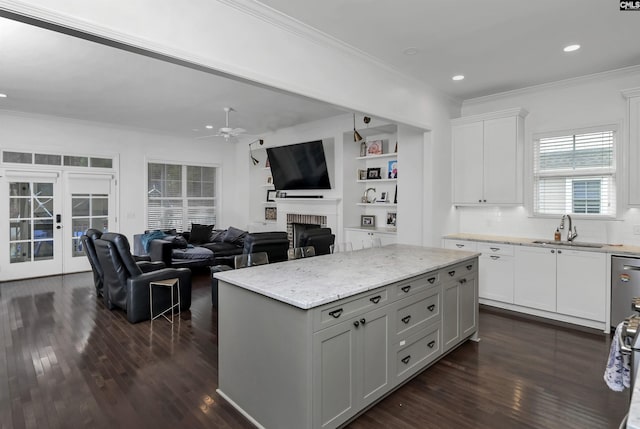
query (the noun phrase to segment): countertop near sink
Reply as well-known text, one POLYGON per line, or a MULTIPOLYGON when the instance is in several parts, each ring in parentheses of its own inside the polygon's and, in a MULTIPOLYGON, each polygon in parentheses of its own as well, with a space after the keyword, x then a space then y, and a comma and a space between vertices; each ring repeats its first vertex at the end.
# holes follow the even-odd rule
MULTIPOLYGON (((458 233, 445 236, 443 238, 447 239, 486 242, 515 245, 524 245, 538 247, 553 247, 552 239, 531 238, 508 236, 502 236, 479 234, 458 233), (543 244, 533 243, 536 241, 546 241, 551 244, 543 244)), ((573 248, 577 250, 626 255, 640 256, 640 247, 636 246, 612 244, 604 244, 599 248, 562 245, 561 247, 567 249, 573 248)))

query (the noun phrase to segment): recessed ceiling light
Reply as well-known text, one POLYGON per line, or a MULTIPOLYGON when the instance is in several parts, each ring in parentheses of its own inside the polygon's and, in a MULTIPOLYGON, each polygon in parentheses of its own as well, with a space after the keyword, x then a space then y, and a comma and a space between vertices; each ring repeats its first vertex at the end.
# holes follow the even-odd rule
POLYGON ((408 47, 403 50, 403 53, 406 55, 411 56, 415 55, 419 52, 418 48, 414 47, 408 47))
POLYGON ((208 129, 213 129, 214 128, 213 125, 206 125, 205 127, 208 129))
POLYGON ((1 93, 0 94, 0 98, 7 98, 7 94, 1 93))
POLYGON ((577 50, 580 49, 580 45, 576 44, 572 44, 574 45, 569 45, 564 48, 564 52, 572 52, 577 50))
POLYGON ((457 81, 463 80, 465 78, 464 75, 456 75, 452 77, 452 80, 457 81))

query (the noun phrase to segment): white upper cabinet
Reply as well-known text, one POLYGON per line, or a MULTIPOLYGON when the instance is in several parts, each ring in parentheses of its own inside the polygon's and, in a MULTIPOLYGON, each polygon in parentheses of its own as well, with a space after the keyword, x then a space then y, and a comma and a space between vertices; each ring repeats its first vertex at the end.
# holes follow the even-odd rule
POLYGON ((640 165, 640 87, 632 90, 628 90, 623 92, 628 101, 628 121, 629 131, 628 140, 629 154, 627 167, 629 172, 629 205, 640 205, 640 172, 637 166, 640 165))
POLYGON ((512 109, 484 115, 478 115, 452 120, 452 145, 453 203, 460 205, 510 205, 523 203, 523 174, 524 118, 526 111, 519 109, 512 109))

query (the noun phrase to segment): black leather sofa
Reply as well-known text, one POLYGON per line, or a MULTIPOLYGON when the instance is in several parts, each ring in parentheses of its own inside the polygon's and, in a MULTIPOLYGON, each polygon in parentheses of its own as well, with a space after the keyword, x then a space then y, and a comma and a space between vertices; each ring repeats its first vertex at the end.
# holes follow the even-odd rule
MULTIPOLYGON (((250 233, 231 227, 227 230, 213 230, 208 241, 203 242, 193 239, 193 234, 184 233, 183 237, 193 246, 185 249, 182 244, 177 244, 174 236, 151 240, 148 244, 148 254, 152 261, 162 261, 169 267, 185 267, 189 268, 222 265, 233 267, 233 260, 234 256, 245 253, 267 252, 270 262, 286 261, 289 244, 287 232, 270 232, 250 233), (211 253, 203 253, 202 249, 211 253)), ((140 235, 135 235, 135 244, 136 254, 144 254, 145 252, 140 243, 140 235)))
POLYGON ((298 247, 302 247, 313 246, 315 250, 315 255, 320 255, 329 254, 331 245, 335 243, 335 235, 332 233, 330 228, 317 228, 313 229, 309 229, 301 233, 299 240, 298 247))
MULTIPOLYGON (((135 323, 150 319, 150 299, 149 282, 178 278, 180 283, 180 311, 185 311, 189 309, 191 304, 191 270, 184 268, 164 268, 144 273, 131 255, 128 241, 125 235, 114 233, 105 233, 99 238, 94 241, 96 254, 103 271, 103 293, 109 308, 118 307, 125 310, 128 322, 135 323)), ((167 290, 167 294, 154 294, 154 313, 158 313, 170 306, 171 296, 167 290)))

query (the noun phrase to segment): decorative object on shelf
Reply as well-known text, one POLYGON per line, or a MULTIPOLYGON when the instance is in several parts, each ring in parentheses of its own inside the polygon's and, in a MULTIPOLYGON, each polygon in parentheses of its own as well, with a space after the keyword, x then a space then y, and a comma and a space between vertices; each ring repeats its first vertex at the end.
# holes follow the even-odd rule
POLYGON ((387 203, 388 201, 388 192, 381 192, 380 197, 376 199, 376 202, 383 203, 387 203))
POLYGON ((397 212, 388 212, 387 215, 387 220, 386 222, 387 226, 391 227, 395 227, 396 225, 397 212))
POLYGON ((361 224, 360 222, 361 227, 370 228, 374 228, 375 226, 375 216, 373 215, 361 215, 361 224))
POLYGON ((280 191, 276 191, 276 198, 286 198, 287 195, 286 192, 280 191))
POLYGON ((367 178, 367 171, 363 169, 359 169, 358 172, 358 180, 366 180, 367 178))
POLYGON ((397 186, 396 184, 394 195, 394 204, 397 204, 397 186))
POLYGON ((361 143, 360 148, 360 157, 362 157, 366 156, 367 147, 366 143, 367 142, 363 140, 361 143))
POLYGON ((270 168, 270 162, 268 156, 265 162, 265 168, 270 168))
POLYGON ((358 132, 356 129, 355 124, 355 112, 353 115, 353 132, 354 142, 358 142, 362 140, 363 140, 363 138, 358 132))
MULTIPOLYGON (((254 166, 258 165, 260 161, 253 156, 252 151, 252 146, 254 143, 258 143, 261 145, 265 144, 263 139, 260 139, 249 143, 250 153, 250 158, 254 166)), ((267 158, 267 162, 268 164, 268 160, 267 158)))
POLYGON ((265 220, 270 220, 274 221, 277 220, 277 208, 275 207, 265 207, 265 220))
POLYGON ((379 155, 383 154, 383 141, 381 140, 374 140, 370 141, 367 141, 367 151, 366 155, 368 156, 375 155, 379 155))
POLYGON ((397 153, 398 151, 398 143, 396 140, 395 146, 394 153, 397 153))
POLYGON ((367 178, 368 180, 375 179, 381 179, 381 168, 367 168, 367 178))
POLYGON ((388 177, 389 179, 393 179, 397 178, 397 160, 393 160, 388 162, 388 177))
POLYGON ((267 184, 270 184, 268 185, 272 184, 272 176, 268 176, 267 179, 267 184))
POLYGON ((266 199, 267 202, 275 202, 276 194, 277 196, 277 191, 273 190, 267 190, 267 194, 266 199))
POLYGON ((367 188, 363 195, 362 199, 362 203, 373 203, 376 199, 376 189, 374 188, 367 188))

